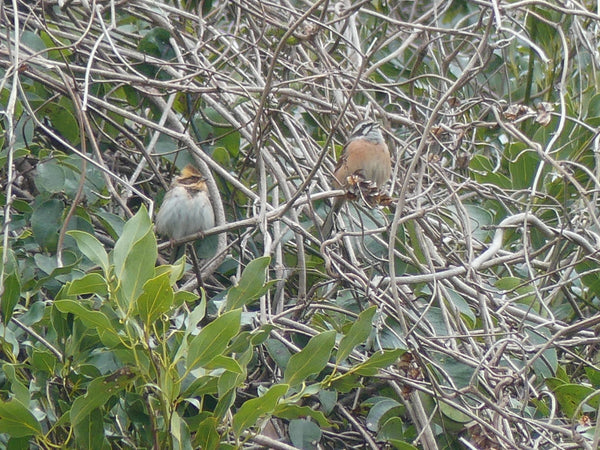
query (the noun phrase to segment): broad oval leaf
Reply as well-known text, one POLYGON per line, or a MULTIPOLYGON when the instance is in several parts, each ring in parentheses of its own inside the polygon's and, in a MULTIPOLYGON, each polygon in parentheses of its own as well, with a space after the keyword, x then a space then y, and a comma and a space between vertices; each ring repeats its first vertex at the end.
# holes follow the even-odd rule
POLYGON ((391 398, 382 398, 375 403, 369 411, 366 420, 366 425, 369 430, 374 431, 378 431, 381 425, 383 425, 382 418, 389 419, 389 414, 394 413, 397 415, 402 411, 403 405, 397 401, 391 398))
POLYGON ((217 356, 222 354, 227 347, 230 341, 239 331, 241 323, 241 309, 237 309, 224 314, 202 329, 200 333, 192 339, 190 343, 187 358, 187 365, 189 371, 205 365, 217 356))
POLYGON ((71 296, 93 294, 104 296, 108 293, 108 288, 105 277, 97 273, 89 273, 81 278, 74 280, 69 284, 67 293, 71 296))
POLYGON ((115 335, 117 334, 108 317, 103 313, 99 311, 93 311, 88 309, 78 302, 70 300, 56 300, 53 306, 62 313, 72 313, 84 323, 88 327, 104 331, 108 331, 115 335))
POLYGON ((104 248, 104 247, 96 237, 88 233, 78 230, 72 230, 67 232, 67 234, 74 238, 80 251, 91 261, 101 267, 106 277, 109 271, 109 263, 108 256, 104 248))
POLYGON ((116 381, 109 381, 108 376, 93 379, 89 385, 86 394, 76 398, 70 411, 70 416, 71 424, 75 426, 85 419, 92 411, 103 406, 115 393, 122 389, 121 385, 116 381))
POLYGON ((39 205, 35 208, 31 217, 31 226, 34 237, 37 243, 42 247, 53 252, 56 248, 58 237, 58 231, 62 224, 62 217, 65 206, 61 200, 57 199, 49 199, 39 205))
POLYGON ((367 376, 372 376, 376 374, 378 370, 389 366, 395 362, 405 350, 401 349, 394 349, 392 350, 383 350, 372 355, 368 360, 353 368, 351 372, 354 373, 367 376))
POLYGON ((4 290, 1 297, 0 312, 2 316, 2 322, 5 326, 9 323, 13 313, 14 308, 18 302, 20 297, 20 292, 21 286, 18 278, 13 272, 4 279, 4 290))
POLYGON ((267 272, 270 262, 270 257, 261 257, 249 262, 242 274, 239 283, 230 289, 227 295, 226 309, 230 310, 238 308, 248 304, 260 297, 267 291, 269 284, 265 284, 267 272))
POLYGON ((261 396, 247 401, 241 406, 233 418, 233 431, 239 438, 242 432, 255 425, 258 419, 262 416, 272 413, 276 407, 280 399, 288 390, 289 386, 285 384, 279 384, 273 386, 261 396))
POLYGON ((170 273, 164 273, 146 282, 144 286, 143 291, 137 301, 137 312, 146 325, 149 326, 163 314, 169 310, 173 303, 174 294, 171 286, 170 273))
POLYGON ((291 421, 289 425, 289 436, 293 445, 299 448, 305 449, 312 448, 316 448, 315 444, 319 442, 322 436, 322 431, 315 423, 304 419, 297 419, 291 421))
POLYGON ((324 368, 328 361, 335 342, 336 332, 333 330, 329 330, 313 337, 301 351, 291 357, 287 365, 284 375, 284 382, 291 386, 295 386, 303 382, 311 375, 318 373, 324 368))
POLYGON ((0 402, 0 433, 5 433, 14 438, 39 435, 42 433, 41 425, 29 409, 16 399, 13 399, 7 402, 0 402))
POLYGON ((116 243, 113 253, 113 259, 115 266, 115 273, 120 285, 118 296, 119 304, 123 310, 127 310, 133 301, 138 298, 142 291, 144 285, 154 274, 154 266, 158 253, 157 249, 156 238, 152 230, 152 224, 146 210, 143 206, 137 214, 124 225, 123 233, 116 243))
POLYGON ((367 339, 372 329, 372 320, 377 309, 377 306, 372 306, 361 313, 355 323, 351 327, 347 334, 341 339, 336 357, 336 364, 338 364, 347 357, 354 348, 355 347, 367 339))

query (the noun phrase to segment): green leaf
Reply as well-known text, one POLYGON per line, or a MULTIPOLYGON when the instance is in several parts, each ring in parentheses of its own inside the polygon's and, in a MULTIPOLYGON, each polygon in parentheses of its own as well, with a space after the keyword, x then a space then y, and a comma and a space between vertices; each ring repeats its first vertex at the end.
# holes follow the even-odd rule
POLYGON ((94 213, 103 226, 113 239, 117 240, 121 234, 124 226, 124 222, 122 218, 114 214, 103 211, 97 211, 94 213))
MULTIPOLYGON (((397 443, 401 442, 405 438, 403 430, 404 426, 402 419, 399 417, 391 417, 390 419, 386 420, 384 424, 380 426, 379 431, 377 435, 377 439, 384 441, 393 442, 397 449, 398 448, 397 443)), ((404 443, 409 447, 402 447, 413 450, 418 450, 418 448, 411 445, 404 443)))
POLYGON ((95 328, 99 330, 109 331, 116 335, 117 333, 108 317, 102 312, 89 310, 80 303, 76 301, 68 300, 56 300, 53 306, 62 313, 72 313, 84 323, 88 328, 95 328))
POLYGON ((243 432, 255 425, 257 420, 262 416, 272 413, 279 401, 281 397, 287 393, 289 386, 285 384, 278 384, 271 387, 265 394, 260 397, 246 401, 238 410, 234 416, 232 425, 234 433, 239 437, 243 432))
POLYGON ((14 438, 41 435, 42 429, 40 424, 32 413, 20 402, 16 398, 6 402, 0 402, 0 433, 5 433, 14 438))
POLYGON ((219 448, 220 436, 216 429, 219 423, 215 417, 208 417, 199 424, 194 442, 194 448, 199 448, 205 450, 215 450, 219 448))
POLYGON ((78 145, 80 141, 80 130, 78 121, 73 112, 72 104, 67 97, 62 97, 59 103, 51 103, 44 109, 52 123, 53 126, 66 140, 74 145, 78 145))
POLYGON ((465 388, 472 385, 475 370, 473 367, 446 354, 432 351, 430 355, 434 357, 442 371, 440 376, 450 376, 454 385, 459 389, 465 388))
POLYGON ((89 273, 81 278, 74 280, 68 285, 67 294, 71 296, 94 294, 104 297, 108 292, 108 287, 105 278, 101 275, 97 273, 89 273))
POLYGON ((89 385, 86 394, 78 397, 74 400, 73 405, 70 411, 70 417, 71 423, 74 427, 86 419, 93 411, 105 405, 112 396, 123 389, 117 381, 109 381, 109 376, 93 379, 89 385))
POLYGON ((461 423, 466 423, 472 420, 470 416, 467 415, 458 409, 444 402, 439 402, 438 406, 439 406, 441 412, 447 417, 453 421, 461 423))
POLYGON ((39 163, 36 169, 36 174, 34 181, 37 188, 40 192, 59 193, 64 192, 65 186, 65 176, 64 169, 55 159, 52 159, 39 163))
POLYGON ((368 376, 372 376, 376 374, 379 369, 387 367, 396 362, 400 355, 406 352, 402 349, 395 349, 391 350, 385 350, 374 354, 366 361, 356 366, 352 369, 352 373, 368 376))
POLYGON ((31 225, 33 234, 36 241, 42 248, 55 252, 58 238, 58 231, 62 223, 62 215, 64 210, 64 206, 63 202, 57 199, 50 199, 37 206, 33 212, 31 218, 31 225))
POLYGON ((480 183, 488 183, 504 189, 512 189, 512 181, 504 175, 495 171, 494 163, 487 157, 482 155, 474 155, 471 159, 469 167, 473 177, 480 183))
POLYGON ((289 436, 293 445, 299 448, 306 449, 314 449, 321 439, 322 433, 319 427, 314 423, 308 420, 301 419, 297 419, 290 422, 289 427, 289 436))
POLYGON ((173 449, 179 449, 192 450, 190 445, 191 439, 189 429, 185 421, 180 416, 177 411, 173 411, 171 415, 171 421, 170 428, 173 445, 172 446, 173 449))
POLYGON ((21 381, 21 377, 17 373, 18 366, 6 363, 2 365, 2 369, 6 378, 10 381, 10 390, 14 396, 21 404, 25 405, 29 405, 31 400, 31 394, 27 386, 21 381))
POLYGON ((275 362, 280 368, 285 370, 292 355, 288 348, 279 340, 270 338, 265 341, 264 345, 269 355, 275 362))
POLYGON ((226 371, 220 375, 218 382, 217 391, 219 396, 224 396, 228 392, 234 390, 239 387, 243 385, 245 381, 245 373, 242 374, 226 371))
POLYGON ((115 274, 120 284, 120 289, 118 295, 119 304, 123 310, 127 311, 133 301, 137 299, 143 290, 143 286, 154 274, 154 267, 158 253, 156 239, 150 219, 144 205, 137 214, 125 224, 122 235, 116 243, 113 253, 113 258, 115 266, 115 274))
POLYGON ((382 424, 392 415, 398 416, 404 409, 402 404, 391 398, 380 398, 370 409, 366 419, 366 427, 372 431, 377 432, 382 424))
MULTIPOLYGON (((143 53, 162 59, 167 60, 172 59, 175 55, 174 51, 169 41, 170 37, 170 33, 165 28, 154 28, 147 33, 140 42, 137 49, 143 53)), ((166 72, 162 71, 159 72, 158 66, 148 63, 144 63, 139 66, 139 70, 146 75, 150 77, 155 77, 158 75, 160 79, 168 79, 166 72)))
POLYGON ((361 313, 358 318, 353 324, 347 334, 341 339, 336 357, 336 364, 338 364, 347 357, 356 346, 364 342, 368 337, 372 328, 372 320, 376 312, 377 308, 376 306, 372 306, 361 313))
POLYGON ((236 389, 231 389, 224 393, 219 396, 219 400, 214 410, 213 415, 221 421, 230 411, 231 407, 235 401, 236 397, 236 389))
POLYGON ((218 355, 208 363, 204 366, 208 369, 218 369, 216 368, 224 369, 233 373, 245 375, 245 372, 237 361, 233 358, 221 355, 218 355))
POLYGON ((476 318, 475 314, 469 305, 464 297, 456 291, 452 289, 447 289, 448 297, 445 299, 455 307, 463 317, 469 320, 468 324, 471 326, 474 326, 476 322, 476 318))
POLYGON ((169 273, 165 273, 146 282, 143 288, 143 291, 137 301, 137 310, 142 320, 148 327, 162 315, 168 311, 172 306, 174 295, 170 279, 169 273))
POLYGON ((513 189, 522 189, 530 187, 539 163, 539 158, 535 151, 531 149, 524 143, 517 143, 509 144, 506 150, 509 161, 509 169, 513 185, 513 189))
POLYGON ((526 283, 521 278, 515 277, 505 277, 497 280, 495 284, 497 288, 507 291, 507 295, 513 295, 517 294, 519 297, 518 302, 530 305, 536 301, 535 288, 528 283, 526 283), (525 295, 530 293, 532 295, 525 295))
POLYGON ((597 389, 600 387, 600 371, 593 367, 585 367, 584 369, 589 380, 592 386, 597 389))
POLYGON ((32 367, 40 371, 45 372, 49 374, 53 374, 55 366, 56 366, 57 358, 55 355, 49 352, 37 350, 34 350, 31 359, 31 363, 32 367))
POLYGON ((338 397, 338 392, 335 390, 329 390, 321 389, 318 393, 318 398, 321 405, 321 409, 325 415, 330 415, 335 407, 337 403, 338 397))
POLYGON ((584 386, 579 384, 569 384, 571 383, 553 387, 551 388, 555 395, 561 407, 561 412, 566 416, 571 419, 575 418, 575 412, 578 411, 580 415, 582 412, 582 402, 587 398, 585 404, 590 405, 591 408, 597 410, 600 403, 600 392, 588 386, 584 386))
POLYGON ((80 251, 91 261, 101 267, 106 277, 109 272, 109 263, 108 256, 104 248, 104 247, 96 237, 88 233, 77 230, 71 230, 66 233, 74 238, 80 251))
POLYGON ((75 441, 77 444, 77 448, 83 448, 91 450, 101 450, 106 447, 104 446, 105 442, 104 424, 102 420, 97 419, 102 416, 102 411, 99 409, 95 409, 84 417, 73 427, 75 436, 75 441))
POLYGON ((321 411, 317 411, 308 406, 300 406, 292 404, 282 404, 280 403, 273 412, 274 416, 284 419, 289 420, 301 418, 310 417, 318 423, 322 427, 331 427, 332 425, 321 411))
MULTIPOLYGON (((63 266, 59 266, 56 257, 39 253, 34 256, 34 260, 38 268, 42 271, 48 274, 48 276, 41 276, 37 279, 36 288, 44 288, 50 280, 55 280, 64 275, 68 275, 70 276, 74 275, 75 269, 78 263, 75 259, 71 264, 67 263, 63 266)), ((66 251, 62 254, 65 258, 65 263, 69 258, 66 257, 71 253, 66 251)))
POLYGON ((222 354, 227 347, 230 341, 239 331, 241 323, 241 309, 237 309, 226 313, 221 316, 202 329, 198 335, 194 337, 190 343, 187 358, 187 365, 189 371, 205 365, 217 356, 222 354))
POLYGON ((199 304, 189 313, 187 320, 187 325, 184 334, 183 338, 181 342, 174 358, 173 359, 173 363, 177 363, 187 352, 189 346, 188 343, 188 336, 192 333, 197 330, 198 325, 205 315, 206 307, 206 295, 203 295, 201 300, 199 304))
POLYGON ((4 291, 2 294, 1 299, 0 312, 2 316, 2 322, 5 326, 8 325, 13 314, 14 308, 19 301, 21 289, 19 279, 14 273, 12 273, 6 277, 4 281, 4 291))
POLYGON ((299 353, 293 355, 290 359, 284 374, 284 382, 291 386, 295 386, 303 382, 311 375, 319 373, 326 365, 328 361, 335 342, 336 332, 333 330, 329 330, 313 337, 299 353))
POLYGON ((227 295, 226 310, 231 310, 241 307, 250 303, 264 294, 270 286, 270 284, 265 284, 267 272, 270 262, 270 257, 261 257, 249 262, 242 274, 238 285, 231 288, 227 295))

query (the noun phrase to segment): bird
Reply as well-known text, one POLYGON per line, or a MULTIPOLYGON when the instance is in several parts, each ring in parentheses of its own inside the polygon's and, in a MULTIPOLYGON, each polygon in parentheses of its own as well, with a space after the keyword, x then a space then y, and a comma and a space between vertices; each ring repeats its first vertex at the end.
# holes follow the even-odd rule
MULTIPOLYGON (((333 186, 337 189, 348 189, 353 184, 357 184, 356 179, 374 184, 377 190, 381 191, 391 176, 391 159, 389 150, 381 132, 379 124, 372 120, 365 120, 358 123, 354 128, 343 150, 342 155, 336 165, 333 174, 333 186)), ((344 199, 339 197, 334 200, 332 208, 326 219, 322 230, 324 237, 328 237, 332 231, 335 216, 344 204, 344 199)))
MULTIPOLYGON (((201 231, 205 231, 213 227, 215 223, 214 211, 209 196, 205 178, 193 165, 189 164, 182 169, 180 176, 175 178, 165 196, 155 220, 156 232, 161 235, 168 237, 171 242, 178 240, 201 231)), ((177 249, 173 249, 171 263, 183 256, 184 245, 177 249)))

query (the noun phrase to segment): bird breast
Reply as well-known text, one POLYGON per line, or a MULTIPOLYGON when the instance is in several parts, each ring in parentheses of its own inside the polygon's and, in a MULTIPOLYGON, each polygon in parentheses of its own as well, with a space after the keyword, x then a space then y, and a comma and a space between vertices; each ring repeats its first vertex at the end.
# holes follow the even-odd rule
POLYGON ((359 172, 367 180, 373 181, 381 190, 391 176, 391 163, 389 150, 385 143, 376 143, 363 139, 357 139, 350 142, 347 146, 338 167, 334 173, 336 188, 347 185, 347 177, 359 172))
POLYGON ((197 232, 206 230, 213 227, 215 222, 213 209, 206 191, 195 191, 189 192, 184 186, 176 186, 170 190, 166 194, 162 205, 156 217, 156 229, 158 233, 168 236, 172 239, 176 240, 197 232))

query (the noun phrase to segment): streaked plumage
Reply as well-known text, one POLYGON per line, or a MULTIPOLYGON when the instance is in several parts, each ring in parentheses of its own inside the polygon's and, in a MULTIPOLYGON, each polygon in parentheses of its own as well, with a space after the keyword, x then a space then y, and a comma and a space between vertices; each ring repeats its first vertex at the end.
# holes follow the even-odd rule
POLYGON ((378 124, 374 121, 368 120, 360 123, 356 125, 346 145, 334 171, 334 184, 337 189, 348 186, 348 177, 354 174, 359 174, 366 180, 372 181, 381 189, 389 179, 391 174, 391 162, 389 150, 384 140, 378 124))
POLYGON ((156 231, 172 240, 178 240, 186 236, 214 227, 215 221, 213 209, 209 197, 205 178, 191 165, 187 165, 182 171, 180 176, 175 179, 165 197, 155 219, 156 231))
MULTIPOLYGON (((388 147, 379 128, 379 124, 371 120, 367 120, 357 124, 344 148, 341 156, 334 170, 333 186, 337 189, 347 189, 351 181, 350 179, 354 174, 359 176, 364 180, 373 182, 381 191, 391 176, 391 159, 388 147)), ((340 210, 344 203, 344 199, 337 197, 323 227, 323 235, 326 239, 332 231, 335 214, 340 210)))

